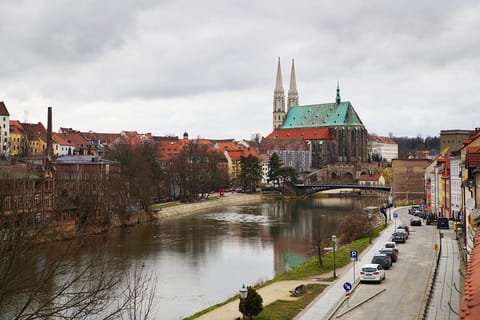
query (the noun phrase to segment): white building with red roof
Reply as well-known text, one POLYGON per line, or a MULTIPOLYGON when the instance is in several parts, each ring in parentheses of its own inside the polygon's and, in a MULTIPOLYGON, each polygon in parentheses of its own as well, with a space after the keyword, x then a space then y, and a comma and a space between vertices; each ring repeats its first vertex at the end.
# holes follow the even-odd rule
POLYGON ((385 186, 385 180, 383 176, 378 174, 363 174, 359 177, 358 181, 360 185, 371 186, 385 186))
POLYGON ((368 153, 371 157, 376 154, 377 155, 388 162, 391 163, 392 160, 398 158, 398 145, 395 141, 388 137, 379 136, 375 135, 368 135, 368 143, 367 150, 368 148, 368 153))

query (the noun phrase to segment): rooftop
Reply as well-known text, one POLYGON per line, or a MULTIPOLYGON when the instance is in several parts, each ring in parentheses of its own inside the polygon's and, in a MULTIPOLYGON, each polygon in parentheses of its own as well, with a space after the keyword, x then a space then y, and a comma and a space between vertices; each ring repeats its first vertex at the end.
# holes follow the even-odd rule
POLYGON ((319 127, 344 126, 363 126, 363 124, 350 102, 345 102, 331 103, 300 106, 290 107, 287 114, 284 122, 280 129, 298 128, 319 127))

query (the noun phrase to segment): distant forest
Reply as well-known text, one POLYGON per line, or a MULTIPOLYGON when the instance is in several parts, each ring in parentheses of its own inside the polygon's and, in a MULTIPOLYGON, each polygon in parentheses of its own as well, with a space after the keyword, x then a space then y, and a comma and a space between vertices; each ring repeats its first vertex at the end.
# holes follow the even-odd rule
POLYGON ((412 138, 413 137, 395 137, 391 136, 390 138, 395 141, 398 145, 398 150, 399 154, 398 155, 399 159, 403 159, 407 158, 411 155, 413 156, 416 151, 423 150, 429 150, 431 153, 436 154, 439 152, 440 146, 440 138, 435 136, 431 137, 429 136, 425 138, 420 137, 420 136, 412 138))

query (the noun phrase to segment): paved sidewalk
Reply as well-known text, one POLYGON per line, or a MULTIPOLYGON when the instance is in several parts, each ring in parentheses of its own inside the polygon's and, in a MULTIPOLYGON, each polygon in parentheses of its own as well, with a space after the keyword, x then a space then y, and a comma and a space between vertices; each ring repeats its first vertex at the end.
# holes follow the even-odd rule
POLYGON ((437 277, 434 283, 432 297, 427 311, 427 315, 426 319, 458 319, 458 315, 460 310, 460 302, 461 296, 460 291, 460 274, 459 270, 460 264, 460 260, 458 246, 455 234, 453 230, 442 230, 443 237, 441 239, 441 253, 437 273, 437 277))

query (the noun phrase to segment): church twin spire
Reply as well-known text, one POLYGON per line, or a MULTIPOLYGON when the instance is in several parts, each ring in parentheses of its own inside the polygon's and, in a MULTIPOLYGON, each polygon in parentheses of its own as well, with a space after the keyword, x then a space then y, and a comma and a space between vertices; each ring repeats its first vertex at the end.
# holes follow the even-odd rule
POLYGON ((298 100, 298 93, 296 83, 295 68, 294 63, 294 59, 292 59, 292 63, 290 81, 290 87, 288 93, 288 107, 298 106, 299 105, 298 100))
MULTIPOLYGON (((294 60, 293 58, 292 61, 290 79, 290 84, 288 92, 287 103, 287 107, 286 107, 282 76, 281 70, 280 57, 278 59, 275 85, 273 103, 273 129, 275 130, 281 126, 282 126, 287 114, 288 108, 292 107, 299 106, 298 91, 297 92, 296 78, 294 60)), ((335 101, 337 104, 341 104, 339 81, 337 80, 336 96, 335 101)))
MULTIPOLYGON (((282 76, 281 72, 280 57, 278 59, 276 79, 274 94, 273 105, 273 128, 275 129, 282 125, 286 115, 287 111, 285 107, 285 99, 282 76)), ((290 85, 288 93, 288 98, 287 107, 298 106, 298 93, 296 83, 295 69, 294 65, 294 61, 292 58, 292 65, 290 79, 290 85)))

